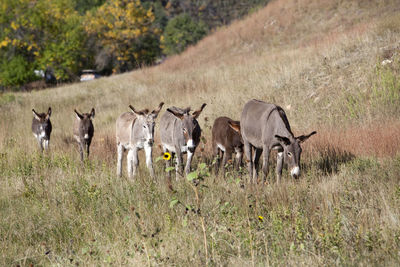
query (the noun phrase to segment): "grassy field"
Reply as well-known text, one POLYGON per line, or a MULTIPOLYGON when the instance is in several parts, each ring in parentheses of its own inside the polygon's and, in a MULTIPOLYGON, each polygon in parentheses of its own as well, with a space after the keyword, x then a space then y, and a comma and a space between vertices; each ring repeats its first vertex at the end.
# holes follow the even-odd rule
POLYGON ((0 95, 0 266, 59 265, 114 265, 143 266, 232 265, 236 266, 293 265, 400 265, 400 8, 399 1, 389 0, 354 1, 276 0, 250 16, 218 30, 182 54, 170 58, 160 65, 93 81, 26 93, 7 92, 0 95), (211 126, 215 117, 224 116, 239 119, 242 106, 252 97, 277 104, 285 109, 295 135, 318 131, 303 147, 301 179, 293 181, 285 171, 280 185, 274 183, 272 160, 268 186, 250 185, 246 182, 246 170, 227 172, 226 177, 217 177, 211 173, 211 126), (197 109, 203 102, 208 104, 199 118, 204 137, 196 153, 194 168, 198 177, 196 184, 183 179, 173 182, 173 192, 166 187, 164 162, 160 158, 158 127, 154 154, 156 178, 149 178, 141 152, 140 174, 133 180, 116 177, 115 119, 132 104, 136 108, 155 108, 162 100, 167 108, 173 105, 197 109), (79 160, 78 149, 72 138, 73 109, 88 113, 93 106, 96 110, 91 158, 82 165, 79 160), (50 105, 53 110, 52 118, 53 128, 50 153, 41 155, 30 130, 33 109, 44 112, 50 105))

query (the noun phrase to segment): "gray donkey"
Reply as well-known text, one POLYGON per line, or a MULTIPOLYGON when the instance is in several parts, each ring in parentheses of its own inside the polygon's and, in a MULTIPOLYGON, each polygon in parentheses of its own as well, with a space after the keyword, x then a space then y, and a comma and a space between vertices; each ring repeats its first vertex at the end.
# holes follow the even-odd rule
POLYGON ((122 159, 124 150, 128 150, 127 161, 127 168, 129 177, 135 176, 137 167, 139 163, 138 150, 143 149, 145 150, 146 158, 146 164, 152 177, 154 177, 154 172, 152 162, 152 148, 154 141, 154 134, 155 120, 164 104, 162 101, 157 108, 151 112, 147 109, 139 111, 135 110, 135 108, 129 105, 131 112, 125 112, 119 116, 116 122, 116 137, 118 153, 117 170, 117 175, 122 176, 122 159))
POLYGON ((81 114, 75 109, 74 111, 76 115, 76 118, 74 122, 73 129, 73 133, 74 137, 78 143, 79 146, 80 156, 81 161, 83 162, 84 158, 84 151, 86 152, 86 156, 89 157, 89 150, 90 146, 94 133, 94 127, 92 121, 95 115, 95 110, 96 109, 92 108, 90 113, 85 113, 81 114))
POLYGON ((49 146, 50 139, 50 135, 52 130, 52 125, 50 119, 51 113, 52 111, 50 106, 47 113, 37 113, 33 108, 32 111, 34 116, 32 122, 32 126, 31 126, 33 134, 37 140, 39 147, 41 149, 41 153, 44 150, 48 150, 49 146))
MULTIPOLYGON (((185 169, 186 176, 190 171, 191 161, 196 148, 200 141, 201 133, 201 129, 197 119, 206 105, 205 102, 199 110, 195 111, 191 114, 189 113, 191 109, 190 107, 183 109, 175 107, 168 108, 161 118, 160 121, 160 131, 161 141, 164 153, 169 151, 171 154, 171 162, 176 153, 176 179, 178 179, 179 175, 183 173, 183 165, 182 154, 187 152, 187 161, 185 169)), ((170 162, 169 159, 166 163, 168 168, 170 163, 170 162)), ((168 172, 168 179, 170 179, 170 172, 168 172)))
POLYGON ((263 163, 264 183, 268 174, 268 162, 270 150, 278 150, 277 159, 276 173, 278 184, 282 174, 283 162, 287 163, 290 173, 293 178, 299 177, 300 173, 300 157, 302 150, 299 145, 317 132, 314 131, 307 135, 295 137, 292 132, 286 115, 283 109, 276 105, 253 99, 246 103, 241 114, 241 132, 244 143, 245 153, 248 160, 248 168, 250 179, 257 180, 258 164, 259 158, 263 153, 263 163), (255 153, 254 158, 252 154, 253 148, 255 153))

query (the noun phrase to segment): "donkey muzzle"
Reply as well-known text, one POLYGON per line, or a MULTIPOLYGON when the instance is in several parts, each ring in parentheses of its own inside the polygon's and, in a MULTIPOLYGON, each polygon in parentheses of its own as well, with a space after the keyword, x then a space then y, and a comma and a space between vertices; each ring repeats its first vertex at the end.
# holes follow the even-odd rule
POLYGON ((300 168, 297 166, 295 166, 295 167, 291 169, 291 176, 296 179, 300 176, 300 168))

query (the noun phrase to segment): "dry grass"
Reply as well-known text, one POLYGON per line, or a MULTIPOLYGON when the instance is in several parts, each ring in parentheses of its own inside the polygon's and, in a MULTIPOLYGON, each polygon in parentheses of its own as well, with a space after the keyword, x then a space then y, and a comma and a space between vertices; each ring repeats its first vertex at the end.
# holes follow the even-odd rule
MULTIPOLYGON (((399 176, 400 82, 399 36, 400 22, 398 1, 346 1, 278 0, 245 19, 218 30, 195 46, 157 66, 99 80, 35 92, 5 94, 0 99, 0 210, 3 215, 0 221, 0 235, 1 265, 144 265, 338 265, 398 265, 400 202, 399 176), (296 136, 314 130, 319 133, 304 145, 302 178, 294 182, 285 177, 280 185, 272 183, 264 187, 252 187, 242 182, 238 173, 229 172, 225 179, 200 172, 199 199, 197 203, 192 185, 185 181, 174 182, 175 191, 171 192, 165 187, 163 162, 155 162, 157 178, 152 180, 141 163, 140 175, 133 181, 115 177, 115 120, 131 104, 139 109, 156 107, 163 100, 167 106, 198 107, 204 102, 208 104, 200 117, 204 139, 194 161, 210 163, 210 128, 215 118, 222 115, 238 119, 243 105, 252 97, 281 105, 285 109, 296 136), (79 163, 77 147, 72 140, 73 108, 87 111, 96 107, 95 128, 91 159, 83 165, 79 163), (52 106, 53 129, 50 155, 39 155, 30 128, 32 107, 39 111, 45 110, 52 106), (380 66, 383 59, 393 60, 388 66, 380 66), (206 257, 204 245, 204 232, 208 253, 206 257)), ((156 147, 155 159, 161 150, 156 147)), ((273 182, 273 170, 268 178, 273 182)))

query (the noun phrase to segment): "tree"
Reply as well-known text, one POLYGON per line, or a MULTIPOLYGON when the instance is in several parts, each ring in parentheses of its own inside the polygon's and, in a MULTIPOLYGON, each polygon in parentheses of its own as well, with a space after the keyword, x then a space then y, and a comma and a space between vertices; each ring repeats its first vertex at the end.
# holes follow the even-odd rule
POLYGON ((197 22, 192 19, 190 15, 185 13, 175 17, 169 21, 165 29, 162 40, 164 54, 165 53, 168 55, 179 53, 183 51, 188 45, 192 45, 194 44, 207 34, 207 26, 202 22, 197 22))
MULTIPOLYGON (((13 69, 12 64, 7 64, 7 62, 20 62, 25 67, 25 71, 33 73, 33 69, 37 68, 43 70, 49 67, 53 69, 58 80, 67 80, 71 79, 78 69, 81 56, 85 54, 83 50, 85 39, 83 28, 79 26, 81 23, 81 18, 78 13, 74 10, 74 0, 39 0, 35 1, 25 0, 2 0, 0 7, 0 58, 3 62, 0 67, 0 82, 2 86, 7 86, 29 82, 35 76, 28 74, 20 79, 13 79, 13 83, 7 82, 11 80, 3 78, 12 73, 13 69)), ((21 74, 22 70, 19 68, 18 72, 21 74)))
MULTIPOLYGON (((97 46, 102 48, 98 55, 109 55, 105 59, 110 61, 102 65, 112 65, 112 71, 117 73, 133 69, 144 64, 151 64, 160 53, 159 38, 161 32, 158 28, 154 26, 155 17, 151 9, 145 9, 138 0, 110 0, 93 12, 89 13, 87 17, 85 30, 90 36, 96 40, 97 46)), ((100 66, 100 61, 96 63, 100 66)))

